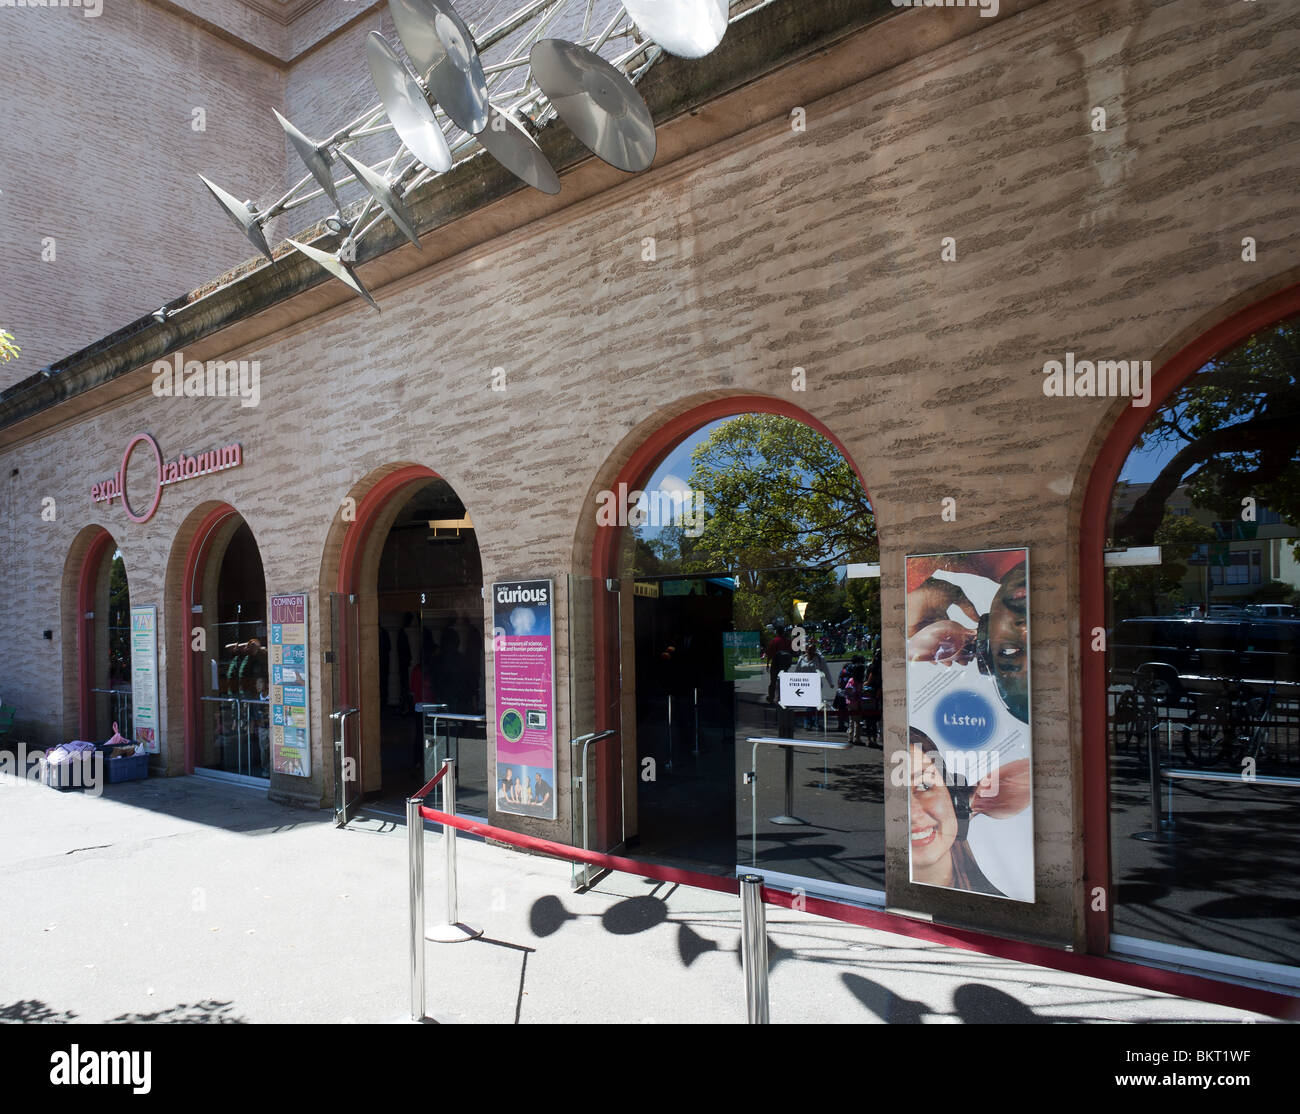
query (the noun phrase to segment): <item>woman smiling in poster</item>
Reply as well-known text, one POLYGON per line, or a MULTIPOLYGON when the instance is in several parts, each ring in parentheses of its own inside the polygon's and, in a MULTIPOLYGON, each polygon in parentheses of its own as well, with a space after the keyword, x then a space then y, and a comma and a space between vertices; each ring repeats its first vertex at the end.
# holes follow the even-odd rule
POLYGON ((945 829, 913 796, 913 880, 1032 902, 1034 891, 1033 867, 1027 551, 1018 549, 907 557, 907 684, 909 729, 933 747, 933 762, 949 790, 956 816, 968 837, 954 853, 954 882, 935 881, 936 864, 923 862, 945 829), (967 853, 987 886, 961 883, 967 853), (917 823, 935 840, 915 842, 917 823))
POLYGON ((981 893, 1002 897, 1007 896, 991 883, 980 868, 968 842, 970 789, 963 785, 955 785, 945 769, 938 748, 924 733, 912 728, 909 732, 910 771, 910 842, 911 876, 913 882, 981 893))

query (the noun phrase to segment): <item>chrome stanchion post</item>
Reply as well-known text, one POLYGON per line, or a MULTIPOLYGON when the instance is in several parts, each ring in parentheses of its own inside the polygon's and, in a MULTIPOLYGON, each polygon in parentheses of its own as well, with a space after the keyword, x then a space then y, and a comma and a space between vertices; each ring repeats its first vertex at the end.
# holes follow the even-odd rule
MULTIPOLYGON (((428 932, 428 939, 437 942, 462 942, 482 935, 482 929, 472 928, 458 921, 457 848, 457 828, 444 822, 443 835, 445 854, 446 886, 446 923, 428 932)), ((443 810, 449 818, 456 816, 456 761, 447 757, 443 763, 445 774, 443 778, 443 810)))
POLYGON ((1180 842, 1182 838, 1172 830, 1172 825, 1165 822, 1161 814, 1161 780, 1158 726, 1143 719, 1144 730, 1147 737, 1149 788, 1151 799, 1152 826, 1150 830, 1136 833, 1131 837, 1137 840, 1147 842, 1180 842))
POLYGON ((412 1021, 421 1022, 425 1016, 425 942, 423 818, 420 813, 420 798, 408 798, 407 803, 407 816, 409 863, 411 1013, 412 1021))
POLYGON ((669 770, 673 770, 673 718, 672 695, 668 693, 667 698, 667 748, 668 756, 665 769, 669 770))
POLYGON ((742 959, 746 985, 747 1019, 750 1024, 769 1024, 768 959, 765 919, 765 908, 762 897, 763 880, 759 875, 747 874, 740 877, 742 959))
MULTIPOLYGON (((458 888, 456 850, 457 829, 448 826, 444 830, 444 842, 446 885, 446 917, 448 925, 455 925, 458 920, 458 888)), ((444 811, 450 816, 454 816, 456 808, 456 765, 454 760, 450 759, 446 761, 447 772, 443 785, 444 811)))

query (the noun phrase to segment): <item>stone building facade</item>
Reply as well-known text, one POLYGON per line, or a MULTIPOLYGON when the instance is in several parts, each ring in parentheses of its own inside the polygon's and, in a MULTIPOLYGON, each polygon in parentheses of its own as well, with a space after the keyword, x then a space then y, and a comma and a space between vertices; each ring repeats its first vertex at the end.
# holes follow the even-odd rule
MULTIPOLYGON (((516 189, 493 169, 471 163, 429 185, 414 208, 426 232, 423 254, 390 239, 362 258, 359 272, 383 308, 379 315, 293 254, 239 268, 203 287, 166 322, 142 322, 0 397, 0 480, 4 485, 4 691, 34 743, 74 737, 78 720, 77 592, 86 553, 100 531, 110 532, 128 568, 132 601, 159 607, 162 747, 156 773, 186 771, 184 663, 192 620, 182 590, 197 531, 226 503, 252 528, 270 593, 305 590, 311 595, 312 777, 271 776, 271 796, 328 806, 334 791, 327 615, 346 560, 376 559, 339 511, 351 497, 381 538, 396 505, 366 499, 418 465, 448 481, 474 520, 486 584, 511 578, 593 576, 597 502, 666 426, 725 408, 795 413, 835 436, 865 481, 880 531, 886 750, 904 746, 904 555, 1027 544, 1032 567, 1036 902, 1012 905, 908 884, 906 793, 888 790, 888 904, 995 934, 1096 951, 1087 910, 1106 867, 1087 856, 1085 829, 1106 813, 1088 779, 1088 651, 1082 599, 1100 568, 1099 540, 1088 536, 1085 501, 1130 398, 1049 398, 1041 369, 1067 352, 1152 362, 1156 399, 1173 389, 1189 347, 1251 314, 1278 316, 1296 303, 1297 20, 1286 5, 1183 0, 1005 1, 996 20, 968 11, 820 0, 768 4, 739 19, 716 54, 696 64, 670 58, 649 74, 642 89, 659 123, 659 155, 652 170, 630 177, 587 158, 562 134, 543 139, 565 182, 557 199, 516 189), (241 466, 169 487, 146 524, 90 499, 90 486, 115 472, 130 438, 149 431, 166 457, 240 443, 241 466), (186 359, 258 360, 261 400, 155 398, 153 362, 180 350, 186 359), (806 391, 792 390, 793 368, 806 369, 806 391), (1243 261, 1243 237, 1259 245, 1255 261, 1243 261), (504 368, 506 390, 492 390, 493 368, 504 368)), ((166 295, 213 259, 232 263, 240 244, 206 201, 192 228, 123 225, 117 256, 166 295)), ((233 111, 249 114, 282 97, 306 127, 319 107, 307 68, 361 72, 354 34, 326 41, 287 75, 274 61, 248 61, 256 76, 229 82, 233 111)), ((233 178, 256 183, 283 166, 264 126, 242 125, 220 158, 233 178)), ((492 820, 567 842, 571 803, 562 744, 558 821, 492 820)), ((559 623, 557 692, 568 693, 571 648, 559 623)), ((132 505, 149 501, 152 481, 132 464, 132 505)), ((173 175, 144 208, 187 194, 173 175)), ((69 305, 68 339, 85 340, 69 305)), ((571 728, 561 700, 559 738, 571 728)))

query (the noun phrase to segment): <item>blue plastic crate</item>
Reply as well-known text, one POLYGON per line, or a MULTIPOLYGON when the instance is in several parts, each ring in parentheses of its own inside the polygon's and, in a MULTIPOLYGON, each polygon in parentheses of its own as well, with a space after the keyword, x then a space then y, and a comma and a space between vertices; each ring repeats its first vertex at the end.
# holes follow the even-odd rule
POLYGON ((106 783, 113 783, 148 778, 149 755, 143 755, 108 759, 104 763, 106 783))

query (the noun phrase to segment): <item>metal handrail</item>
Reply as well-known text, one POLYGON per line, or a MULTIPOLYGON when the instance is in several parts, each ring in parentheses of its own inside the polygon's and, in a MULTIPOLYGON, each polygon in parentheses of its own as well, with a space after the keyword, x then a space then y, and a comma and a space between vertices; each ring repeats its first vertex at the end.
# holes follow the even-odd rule
POLYGON ((1286 777, 1274 775, 1255 775, 1248 778, 1239 773, 1218 773, 1210 771, 1162 767, 1160 772, 1163 776, 1191 780, 1254 784, 1285 787, 1300 787, 1300 777, 1286 777))
POLYGON ((251 716, 246 716, 243 711, 245 706, 262 707, 269 708, 270 702, 269 694, 261 697, 238 694, 218 696, 200 696, 200 701, 234 705, 234 712, 237 754, 241 768, 251 769, 253 739, 249 729, 253 723, 251 716), (239 748, 247 745, 247 763, 239 752, 239 748))
POLYGON ((772 823, 789 826, 806 825, 807 821, 794 816, 793 753, 795 748, 822 750, 842 750, 850 748, 852 744, 847 741, 800 740, 784 737, 750 737, 745 740, 751 744, 751 767, 744 779, 751 787, 751 863, 757 863, 757 791, 757 748, 761 745, 772 745, 785 748, 785 812, 771 819, 772 823))
POLYGON ((346 757, 346 721, 349 716, 359 714, 360 709, 356 707, 350 707, 333 711, 328 717, 340 726, 335 740, 336 760, 336 823, 343 827, 347 821, 347 808, 346 781, 344 775, 344 768, 346 757))
POLYGON ((582 811, 582 846, 584 851, 590 850, 589 843, 588 801, 587 794, 589 782, 588 775, 588 752, 591 744, 619 734, 616 729, 607 729, 600 732, 594 732, 579 736, 570 740, 571 747, 582 746, 580 779, 582 787, 581 799, 582 811))
MULTIPOLYGON (((486 715, 480 714, 458 713, 430 710, 438 708, 447 708, 446 704, 418 704, 413 707, 432 723, 432 732, 435 742, 438 734, 438 724, 439 720, 455 722, 481 724, 486 725, 487 721, 486 715)), ((424 750, 430 749, 429 733, 425 733, 424 750)), ((450 743, 450 734, 444 736, 450 743)), ((459 734, 456 741, 459 742, 459 734)))

